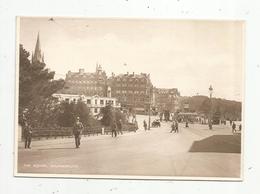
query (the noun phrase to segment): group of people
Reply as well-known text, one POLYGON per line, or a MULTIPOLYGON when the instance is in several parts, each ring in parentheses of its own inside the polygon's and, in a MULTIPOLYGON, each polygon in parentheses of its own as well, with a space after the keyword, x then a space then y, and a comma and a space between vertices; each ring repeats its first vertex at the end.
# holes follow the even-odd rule
MULTIPOLYGON (((76 148, 80 148, 81 141, 81 137, 83 132, 84 127, 81 121, 80 122, 80 117, 77 117, 73 127, 73 133, 75 140, 75 144, 76 148)), ((25 149, 29 149, 31 148, 32 134, 32 129, 26 120, 24 118, 23 129, 24 129, 25 149)), ((112 137, 117 137, 119 133, 120 134, 122 135, 123 133, 122 131, 123 127, 123 123, 121 119, 120 118, 118 122, 117 123, 115 119, 111 122, 110 126, 112 137)), ((135 132, 138 128, 138 125, 136 120, 134 120, 135 130, 135 132)))
MULTIPOLYGON (((80 148, 81 141, 81 137, 84 127, 82 123, 81 121, 80 123, 80 119, 81 118, 77 117, 76 121, 73 127, 73 134, 75 138, 75 142, 76 148, 80 148)), ((121 136, 123 134, 122 130, 123 124, 121 119, 117 122, 114 120, 112 121, 110 125, 112 137, 117 137, 117 136, 120 132, 121 136)))
POLYGON ((175 133, 179 133, 179 127, 178 122, 179 121, 175 120, 172 122, 171 129, 170 133, 174 132, 175 133))
POLYGON ((121 136, 123 134, 122 130, 123 124, 121 119, 119 119, 118 123, 114 120, 111 125, 111 129, 112 137, 117 137, 117 136, 120 132, 121 136))
MULTIPOLYGON (((235 133, 237 131, 236 127, 236 123, 234 121, 232 124, 232 133, 235 133)), ((242 126, 243 125, 239 124, 239 129, 237 130, 241 131, 242 130, 242 126)))

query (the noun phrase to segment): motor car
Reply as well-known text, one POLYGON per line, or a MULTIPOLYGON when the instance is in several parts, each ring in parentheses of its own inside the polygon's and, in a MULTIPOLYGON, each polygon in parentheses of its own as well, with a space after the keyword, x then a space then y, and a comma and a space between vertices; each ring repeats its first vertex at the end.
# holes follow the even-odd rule
POLYGON ((161 125, 160 120, 158 119, 154 120, 152 123, 152 127, 160 127, 161 125))

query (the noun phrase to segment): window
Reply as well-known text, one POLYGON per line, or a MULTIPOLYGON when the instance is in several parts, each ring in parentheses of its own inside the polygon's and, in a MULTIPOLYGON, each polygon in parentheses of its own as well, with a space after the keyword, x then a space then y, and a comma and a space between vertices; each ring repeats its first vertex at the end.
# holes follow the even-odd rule
POLYGON ((87 99, 87 104, 91 104, 91 100, 89 99, 87 99))
POLYGON ((97 104, 97 98, 95 101, 95 104, 97 104))
POLYGON ((100 100, 100 104, 103 105, 104 104, 104 100, 100 100))
POLYGON ((98 109, 96 107, 94 110, 94 113, 98 113, 98 109))

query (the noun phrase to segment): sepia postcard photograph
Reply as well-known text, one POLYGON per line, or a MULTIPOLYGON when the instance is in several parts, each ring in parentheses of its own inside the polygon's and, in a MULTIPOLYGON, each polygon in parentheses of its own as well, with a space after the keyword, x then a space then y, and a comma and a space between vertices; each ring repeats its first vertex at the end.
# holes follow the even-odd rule
POLYGON ((15 158, 14 175, 26 177, 104 178, 123 179, 204 180, 230 180, 239 181, 243 180, 243 139, 244 127, 243 123, 244 89, 244 50, 245 22, 228 20, 190 20, 156 19, 91 18, 51 17, 17 17, 16 62, 16 110, 15 133, 15 158))

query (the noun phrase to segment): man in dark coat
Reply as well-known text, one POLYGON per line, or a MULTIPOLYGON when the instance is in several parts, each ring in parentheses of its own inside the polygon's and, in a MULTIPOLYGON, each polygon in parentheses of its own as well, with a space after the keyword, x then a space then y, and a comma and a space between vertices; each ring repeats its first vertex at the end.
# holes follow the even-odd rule
POLYGON ((173 120, 171 127, 171 129, 170 133, 174 132, 175 133, 176 132, 175 127, 175 122, 173 120))
POLYGON ((236 126, 235 122, 233 122, 232 127, 232 133, 235 133, 236 131, 236 126))
POLYGON ((175 127, 175 132, 179 133, 178 121, 176 119, 174 123, 175 127))
POLYGON ((143 125, 146 132, 147 129, 147 124, 145 119, 143 122, 143 125))
POLYGON ((80 119, 78 116, 77 118, 73 128, 73 133, 75 138, 75 142, 76 148, 79 148, 80 146, 81 135, 83 130, 83 125, 80 121, 80 119))
POLYGON ((122 133, 123 124, 121 118, 118 123, 117 129, 118 127, 118 134, 120 132, 122 136, 123 132, 122 133))
POLYGON ((113 137, 117 137, 117 128, 116 121, 113 121, 111 125, 112 138, 113 137))
POLYGON ((24 129, 25 143, 25 150, 26 148, 30 149, 31 147, 32 132, 31 126, 27 123, 27 122, 26 120, 24 123, 24 127, 25 131, 24 129))

